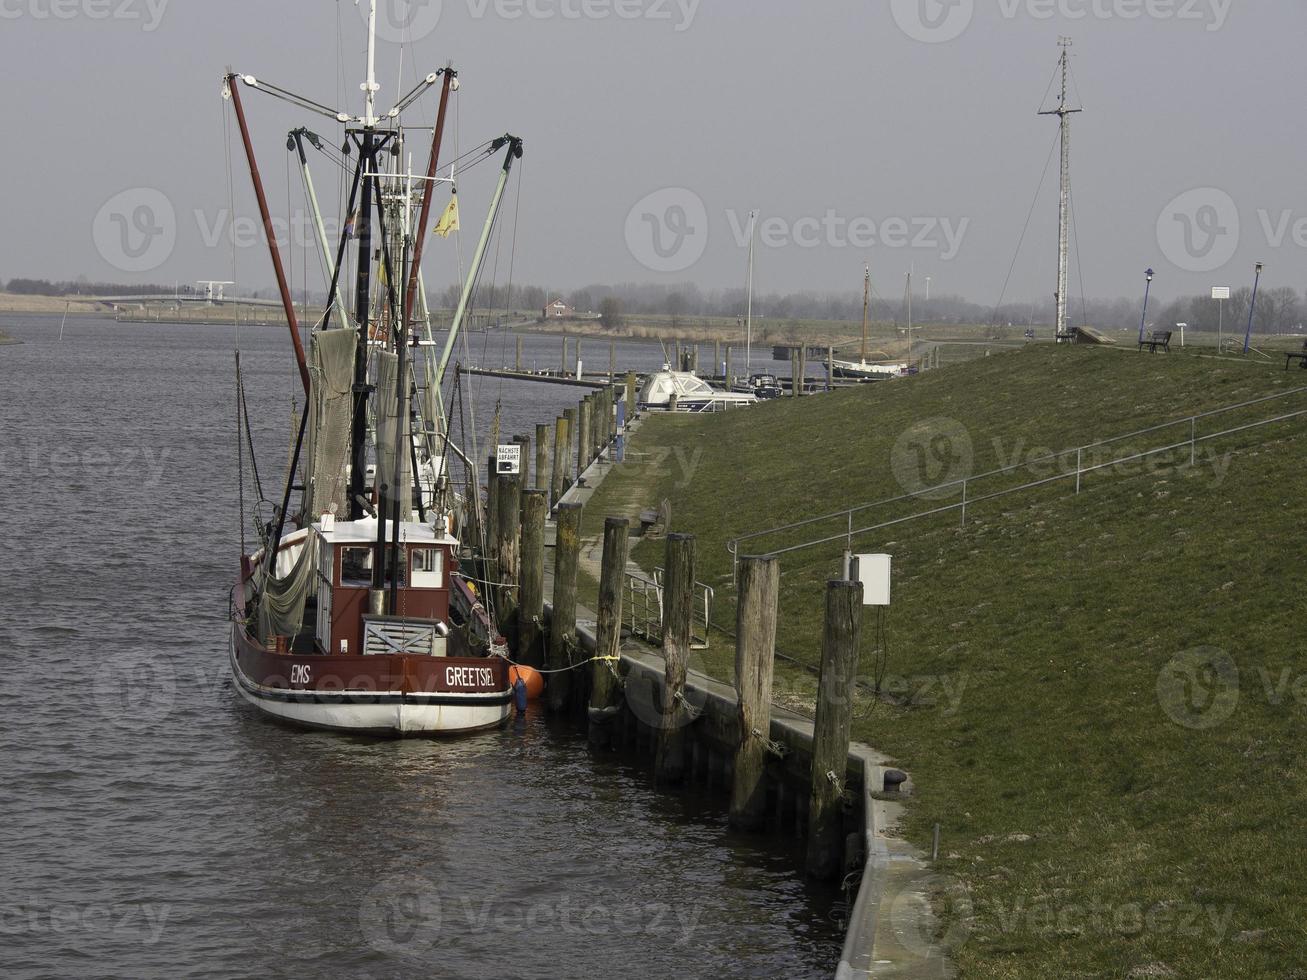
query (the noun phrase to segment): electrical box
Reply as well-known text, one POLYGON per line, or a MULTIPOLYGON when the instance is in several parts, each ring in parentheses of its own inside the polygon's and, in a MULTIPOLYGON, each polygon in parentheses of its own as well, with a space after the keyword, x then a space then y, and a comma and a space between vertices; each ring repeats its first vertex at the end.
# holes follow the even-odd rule
POLYGON ((501 475, 521 475, 521 444, 512 445, 501 445, 497 447, 496 462, 496 474, 501 475))
POLYGON ((855 556, 854 578, 863 585, 863 604, 867 606, 889 606, 891 587, 891 556, 887 554, 864 554, 855 556))

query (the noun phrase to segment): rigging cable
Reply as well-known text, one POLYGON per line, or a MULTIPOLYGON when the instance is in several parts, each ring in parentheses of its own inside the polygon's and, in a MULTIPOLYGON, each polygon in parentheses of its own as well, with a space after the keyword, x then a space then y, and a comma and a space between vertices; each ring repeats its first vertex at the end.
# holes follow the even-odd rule
POLYGON ((1083 276, 1081 250, 1078 238, 1078 219, 1075 209, 1073 193, 1068 192, 1071 206, 1072 222, 1072 229, 1075 243, 1077 271, 1080 284, 1082 315, 1082 324, 1088 325, 1083 276))
POLYGON ((995 324, 1019 257, 1021 248, 1031 223, 1054 154, 1060 142, 1060 134, 1054 136, 1039 184, 1037 188, 1010 266, 1001 291, 1000 296, 994 307, 991 322, 995 324))

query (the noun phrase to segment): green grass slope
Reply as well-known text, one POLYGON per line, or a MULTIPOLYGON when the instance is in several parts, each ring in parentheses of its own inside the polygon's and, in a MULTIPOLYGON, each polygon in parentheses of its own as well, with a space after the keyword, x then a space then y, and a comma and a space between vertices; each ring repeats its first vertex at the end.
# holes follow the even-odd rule
MULTIPOLYGON (((934 823, 941 824, 941 904, 956 962, 966 977, 1307 976, 1307 859, 1301 840, 1307 821, 1302 731, 1307 717, 1307 568, 1302 541, 1307 524, 1307 420, 1296 419, 1199 444, 1195 466, 1188 450, 1087 475, 1078 496, 1071 480, 969 505, 965 529, 956 510, 899 524, 855 538, 853 550, 894 554, 894 593, 883 648, 875 649, 875 612, 865 619, 861 669, 869 689, 859 701, 854 735, 890 754, 912 772, 918 789, 905 832, 926 849, 934 823)), ((729 538, 745 533, 1022 461, 1016 472, 975 483, 970 499, 1058 472, 1030 458, 1305 384, 1307 375, 1235 361, 1042 346, 912 378, 709 418, 652 418, 634 441, 638 459, 610 476, 585 516, 591 534, 605 517, 671 500, 674 529, 698 535, 700 578, 718 589, 717 623, 733 623, 729 538)), ((783 556, 780 651, 805 665, 818 662, 823 582, 838 576, 840 541, 783 556)), ((959 502, 961 490, 888 504, 859 518, 866 526, 959 502)), ((1199 435, 1307 406, 1298 395, 1198 423, 1199 435)), ((778 666, 777 696, 794 704, 812 701, 812 674, 784 662, 778 666)), ((753 542, 755 553, 842 531, 842 519, 753 542)), ((1188 425, 1112 445, 1117 456, 1186 439, 1188 425)), ((730 677, 731 639, 721 635, 698 667, 730 677)), ((634 551, 645 568, 660 563, 660 545, 648 541, 634 551)))

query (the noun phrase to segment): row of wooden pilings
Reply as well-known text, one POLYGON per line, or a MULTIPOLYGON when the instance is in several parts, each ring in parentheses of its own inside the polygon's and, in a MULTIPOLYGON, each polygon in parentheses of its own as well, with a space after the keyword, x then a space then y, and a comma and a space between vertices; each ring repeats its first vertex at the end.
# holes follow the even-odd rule
MULTIPOLYGON (((621 660, 624 587, 631 533, 629 520, 611 516, 605 521, 592 655, 584 651, 577 630, 577 577, 580 564, 582 504, 561 501, 560 486, 568 482, 573 443, 566 434, 577 419, 577 473, 612 445, 625 404, 615 387, 593 393, 553 426, 552 453, 537 452, 533 476, 491 476, 490 492, 495 518, 493 542, 498 568, 496 602, 498 621, 518 662, 546 673, 545 708, 587 725, 591 744, 610 749, 639 736, 631 728, 649 727, 656 781, 677 786, 692 776, 702 754, 695 740, 699 709, 687 698, 696 584, 696 538, 690 535, 670 533, 665 543, 661 622, 663 675, 644 712, 634 712, 621 660), (545 530, 552 509, 556 525, 551 610, 545 615, 545 530)), ((837 877, 846 865, 846 785, 851 720, 861 625, 861 585, 834 581, 827 586, 819 694, 811 752, 806 813, 792 800, 800 823, 807 819, 808 873, 821 878, 837 877)), ((780 572, 777 558, 743 558, 738 562, 735 673, 736 704, 735 743, 723 766, 730 783, 729 821, 738 829, 762 831, 777 809, 768 799, 767 765, 778 748, 771 738, 771 709, 780 572)), ((538 426, 536 446, 549 442, 550 426, 538 426)), ((630 380, 622 396, 634 399, 630 380)))

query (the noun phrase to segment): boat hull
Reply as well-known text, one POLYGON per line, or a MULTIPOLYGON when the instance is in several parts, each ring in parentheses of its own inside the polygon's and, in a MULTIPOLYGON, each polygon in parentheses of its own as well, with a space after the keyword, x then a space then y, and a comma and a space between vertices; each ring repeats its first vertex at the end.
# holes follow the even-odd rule
POLYGON ((243 698, 264 713, 285 722, 309 728, 385 736, 453 735, 496 727, 508 719, 512 710, 512 691, 508 679, 507 662, 498 657, 354 656, 327 656, 319 654, 283 654, 268 650, 252 639, 237 622, 232 625, 230 656, 235 687, 243 698))

